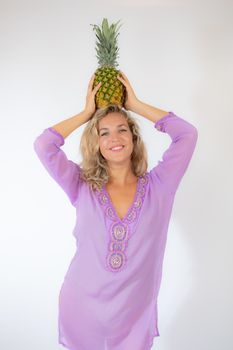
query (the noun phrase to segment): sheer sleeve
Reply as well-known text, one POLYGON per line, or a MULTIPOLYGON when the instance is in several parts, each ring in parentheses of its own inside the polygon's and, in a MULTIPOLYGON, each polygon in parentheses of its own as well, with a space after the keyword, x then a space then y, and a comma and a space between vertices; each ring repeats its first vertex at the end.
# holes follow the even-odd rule
POLYGON ((79 187, 81 169, 79 165, 68 159, 61 147, 65 142, 65 141, 62 135, 56 131, 53 127, 49 127, 42 132, 35 140, 33 144, 35 152, 47 171, 51 176, 61 187, 67 195, 72 205, 74 205, 76 201, 78 194, 78 185, 79 187))
POLYGON ((162 158, 155 167, 152 168, 149 173, 165 190, 171 193, 175 193, 183 176, 187 169, 196 145, 198 136, 198 132, 195 126, 170 111, 170 112, 153 125, 154 127, 161 132, 167 133, 172 140, 167 150, 163 153, 162 158))

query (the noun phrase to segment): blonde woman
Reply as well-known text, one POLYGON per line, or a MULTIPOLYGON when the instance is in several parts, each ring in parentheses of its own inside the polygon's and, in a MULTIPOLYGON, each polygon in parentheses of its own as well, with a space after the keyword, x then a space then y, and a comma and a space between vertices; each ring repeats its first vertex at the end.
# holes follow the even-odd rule
POLYGON ((192 157, 196 144, 198 135, 197 128, 171 111, 164 111, 144 103, 137 98, 131 85, 125 74, 121 72, 123 76, 117 78, 125 85, 127 93, 124 108, 111 106, 95 111, 95 95, 101 84, 93 88, 94 75, 90 80, 88 88, 85 107, 82 112, 44 130, 34 141, 34 148, 40 160, 48 172, 66 193, 71 204, 76 208, 77 220, 73 233, 77 241, 77 249, 65 277, 59 296, 59 343, 71 350, 151 350, 154 337, 159 336, 157 299, 160 286, 167 232, 176 191, 192 157), (148 172, 147 155, 138 124, 129 111, 136 113, 152 122, 152 126, 159 132, 167 133, 171 139, 170 145, 159 162, 148 172), (83 162, 77 164, 69 159, 61 148, 68 136, 83 123, 87 123, 81 138, 80 147, 83 162))

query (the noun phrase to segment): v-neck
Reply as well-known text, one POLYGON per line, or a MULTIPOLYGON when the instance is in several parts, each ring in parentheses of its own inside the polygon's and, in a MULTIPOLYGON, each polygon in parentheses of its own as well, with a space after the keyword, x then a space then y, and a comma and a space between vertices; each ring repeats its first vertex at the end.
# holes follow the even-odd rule
POLYGON ((136 191, 132 202, 123 218, 120 218, 114 206, 110 196, 107 190, 106 185, 107 184, 104 184, 103 189, 103 191, 107 197, 109 202, 109 204, 114 212, 117 218, 120 222, 124 222, 126 218, 130 212, 136 200, 138 194, 140 181, 140 177, 138 177, 137 180, 136 191))
POLYGON ((139 218, 141 209, 143 204, 149 179, 148 173, 144 174, 145 175, 138 176, 137 181, 136 191, 132 202, 127 211, 126 215, 122 218, 120 218, 114 206, 105 184, 101 188, 98 192, 98 199, 104 212, 105 216, 105 222, 107 230, 109 234, 108 247, 108 252, 106 258, 107 269, 113 272, 117 272, 122 270, 126 264, 127 258, 126 250, 128 243, 129 239, 135 231, 136 226, 139 218))

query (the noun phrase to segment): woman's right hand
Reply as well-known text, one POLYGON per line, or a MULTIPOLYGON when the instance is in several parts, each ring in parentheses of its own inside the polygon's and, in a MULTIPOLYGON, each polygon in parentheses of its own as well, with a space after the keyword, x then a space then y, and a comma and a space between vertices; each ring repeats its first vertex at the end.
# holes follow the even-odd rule
POLYGON ((96 110, 95 97, 96 92, 97 92, 101 85, 101 81, 93 90, 93 83, 95 78, 95 74, 93 74, 91 80, 89 81, 87 93, 86 98, 86 104, 84 109, 87 114, 90 115, 90 119, 91 118, 93 114, 94 114, 96 110))

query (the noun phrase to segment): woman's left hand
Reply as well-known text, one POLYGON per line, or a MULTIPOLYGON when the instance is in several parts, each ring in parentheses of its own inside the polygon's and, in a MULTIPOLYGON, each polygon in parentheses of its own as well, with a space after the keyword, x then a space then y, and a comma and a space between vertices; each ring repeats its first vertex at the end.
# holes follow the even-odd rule
POLYGON ((125 109, 128 110, 134 111, 135 108, 139 101, 135 94, 133 89, 128 79, 125 74, 121 71, 118 71, 121 73, 117 77, 122 83, 126 88, 126 96, 124 104, 125 109))

